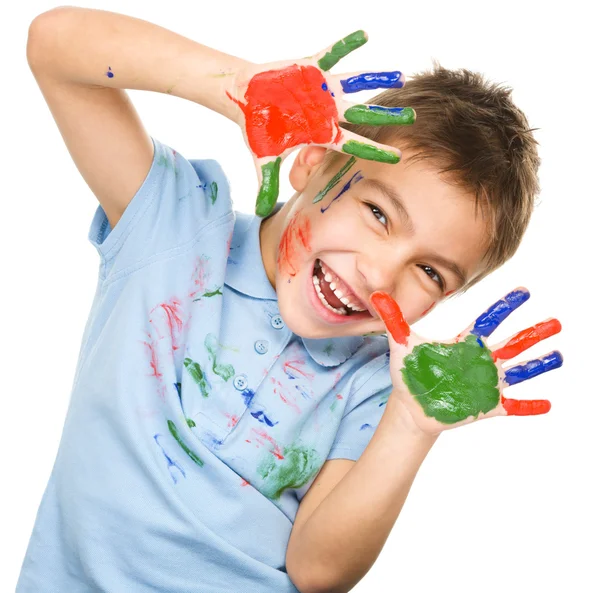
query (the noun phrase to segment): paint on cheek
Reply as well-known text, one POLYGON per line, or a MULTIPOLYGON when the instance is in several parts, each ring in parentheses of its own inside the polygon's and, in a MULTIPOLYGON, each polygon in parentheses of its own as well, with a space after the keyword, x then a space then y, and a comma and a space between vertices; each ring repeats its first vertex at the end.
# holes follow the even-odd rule
POLYGON ((320 458, 316 450, 306 446, 292 444, 283 448, 283 460, 276 460, 271 454, 267 454, 257 468, 258 473, 264 480, 261 490, 269 499, 279 499, 284 490, 288 488, 300 488, 319 472, 321 465, 320 458))
POLYGON ((436 303, 434 301, 426 310, 421 313, 420 317, 423 317, 431 311, 434 307, 436 303))
POLYGON ((316 203, 322 200, 327 193, 334 187, 338 184, 341 179, 350 168, 356 163, 356 157, 351 157, 343 166, 330 180, 327 184, 324 189, 317 193, 312 203, 316 203))
POLYGON ((415 347, 411 353, 404 358, 405 367, 401 371, 406 385, 423 409, 426 416, 431 417, 444 424, 453 424, 471 417, 476 417, 481 412, 486 413, 496 408, 500 400, 500 394, 498 388, 498 371, 488 348, 482 347, 475 336, 470 335, 463 341, 455 344, 426 343, 415 347))
POLYGON ((561 324, 557 319, 551 320, 538 324, 523 331, 518 334, 501 348, 493 352, 493 357, 494 361, 499 359, 506 360, 513 358, 542 340, 561 332, 561 324))
POLYGON ((396 153, 382 149, 376 146, 369 144, 360 142, 353 140, 349 140, 342 145, 342 151, 348 154, 351 154, 363 159, 376 161, 391 164, 395 164, 399 162, 400 158, 396 153))
POLYGON ((361 171, 357 171, 347 183, 343 187, 340 191, 335 198, 334 197, 327 207, 321 209, 321 213, 324 213, 333 203, 333 202, 337 200, 356 183, 363 179, 361 171))
POLYGON ((301 66, 294 64, 285 68, 257 73, 250 81, 244 96, 246 103, 242 103, 227 92, 228 98, 235 102, 245 114, 246 133, 251 150, 258 158, 281 155, 285 150, 303 144, 320 144, 339 143, 342 133, 338 123, 339 118, 335 100, 322 87, 326 82, 322 72, 314 66, 301 66))
POLYGON ((292 218, 282 235, 279 245, 277 260, 278 269, 282 275, 286 274, 293 277, 297 274, 298 268, 304 252, 311 252, 311 228, 310 221, 302 212, 297 212, 292 218))
POLYGON ((109 65, 108 70, 106 73, 106 75, 108 78, 112 78, 114 77, 114 73, 111 68, 109 65))

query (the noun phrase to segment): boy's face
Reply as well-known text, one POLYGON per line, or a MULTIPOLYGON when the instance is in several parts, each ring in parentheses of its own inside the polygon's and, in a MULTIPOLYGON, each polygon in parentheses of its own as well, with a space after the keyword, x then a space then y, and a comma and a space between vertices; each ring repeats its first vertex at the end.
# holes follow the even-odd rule
MULTIPOLYGON (((426 161, 404 162, 413 153, 404 149, 402 162, 393 165, 358 159, 348 168, 349 158, 345 158, 324 173, 318 169, 323 150, 316 147, 304 147, 298 154, 290 172, 290 180, 297 193, 275 214, 262 221, 260 231, 261 250, 266 273, 277 294, 280 313, 288 327, 295 333, 306 338, 342 337, 373 332, 385 333, 385 327, 369 302, 369 295, 376 290, 386 291, 398 302, 408 323, 412 324, 482 270, 482 260, 486 247, 486 221, 476 213, 473 196, 444 180, 432 164, 426 161), (313 281, 317 259, 336 274, 361 301, 358 306, 368 309, 365 313, 341 315, 325 308, 317 294, 313 281), (313 199, 341 171, 341 179, 316 204, 313 199), (385 193, 384 186, 394 192, 399 202, 399 211, 385 193)), ((340 301, 333 301, 328 282, 319 283, 324 298, 339 309, 340 301)), ((335 291, 342 286, 338 280, 335 291)), ((323 273, 317 269, 317 279, 323 273)))

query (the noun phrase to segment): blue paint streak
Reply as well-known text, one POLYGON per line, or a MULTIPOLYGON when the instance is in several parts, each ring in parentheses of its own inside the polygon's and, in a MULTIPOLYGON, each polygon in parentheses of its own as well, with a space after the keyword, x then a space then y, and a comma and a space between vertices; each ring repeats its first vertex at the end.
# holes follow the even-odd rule
POLYGON ((376 111, 382 113, 390 113, 395 115, 399 115, 405 109, 401 107, 384 107, 376 105, 367 105, 367 108, 372 111, 376 111))
POLYGON ((370 424, 366 423, 362 425, 359 430, 363 430, 367 428, 372 428, 372 426, 370 424))
POLYGON ((175 382, 174 385, 177 391, 180 400, 181 402, 181 383, 179 382, 175 382))
POLYGON ((328 89, 328 87, 326 83, 322 83, 321 88, 323 89, 321 90, 327 91, 328 89))
POLYGON ((251 415, 258 420, 266 424, 270 427, 272 427, 279 423, 280 422, 274 422, 269 419, 263 411, 259 411, 255 412, 251 412, 251 415))
POLYGON ((505 380, 508 385, 513 385, 532 378, 548 371, 561 367, 563 363, 563 357, 557 350, 540 359, 531 360, 524 364, 513 367, 507 370, 505 376, 505 380))
POLYGON ((255 393, 252 389, 246 388, 241 394, 241 395, 247 408, 250 406, 255 395, 255 393))
POLYGON ((364 90, 370 90, 382 88, 401 88, 405 85, 401 79, 402 73, 398 71, 388 72, 366 73, 350 77, 341 81, 342 90, 346 93, 352 93, 364 90))
POLYGON ((172 460, 158 441, 158 437, 163 435, 157 433, 153 437, 156 443, 161 449, 163 454, 167 461, 169 472, 175 484, 177 483, 177 479, 171 468, 174 467, 178 469, 182 474, 185 479, 186 476, 185 471, 177 462, 172 460))
POLYGON ((341 197, 343 193, 344 193, 354 184, 363 179, 361 171, 357 171, 347 183, 343 187, 335 198, 333 198, 329 205, 325 208, 321 208, 321 213, 323 213, 332 205, 334 201, 341 197))
POLYGON ((530 293, 527 291, 516 290, 508 294, 505 298, 498 301, 493 305, 476 320, 473 328, 470 333, 482 337, 489 337, 491 334, 509 314, 515 310, 530 298, 530 293))
POLYGON ((485 346, 481 339, 478 336, 477 341, 481 348, 485 348, 485 346))
POLYGON ((336 97, 335 96, 334 92, 332 92, 330 93, 332 97, 336 97))

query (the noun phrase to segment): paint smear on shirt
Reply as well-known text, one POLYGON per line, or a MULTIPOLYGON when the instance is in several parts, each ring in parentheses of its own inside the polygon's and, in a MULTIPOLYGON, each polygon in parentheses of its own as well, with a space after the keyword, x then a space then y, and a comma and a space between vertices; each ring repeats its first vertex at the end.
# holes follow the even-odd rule
POLYGON ((234 367, 230 364, 222 364, 217 362, 218 342, 216 336, 210 332, 206 337, 204 343, 205 347, 207 350, 212 361, 212 369, 214 373, 223 378, 226 383, 235 373, 234 367))

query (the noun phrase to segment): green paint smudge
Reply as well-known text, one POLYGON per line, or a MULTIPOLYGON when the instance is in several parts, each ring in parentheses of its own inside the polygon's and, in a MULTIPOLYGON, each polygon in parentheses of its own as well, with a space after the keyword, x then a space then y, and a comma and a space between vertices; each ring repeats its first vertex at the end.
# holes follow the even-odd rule
POLYGON ((210 187, 211 192, 210 197, 213 205, 215 204, 217 197, 218 191, 218 187, 217 183, 215 181, 211 182, 210 187))
POLYGON ((183 362, 184 365, 190 375, 194 381, 200 389, 203 397, 209 397, 208 391, 209 387, 207 383, 203 372, 201 366, 190 358, 186 357, 183 362))
POLYGON ((314 198, 312 203, 316 203, 322 200, 325 196, 334 186, 338 184, 343 175, 356 163, 356 159, 353 155, 344 165, 337 174, 332 177, 323 190, 320 191, 314 198))
POLYGON ((223 295, 222 290, 221 292, 221 287, 218 287, 218 288, 212 291, 205 292, 202 296, 206 297, 210 297, 218 295, 223 295))
POLYGON ((271 452, 267 453, 257 469, 258 473, 265 481, 262 491, 268 498, 278 499, 286 488, 299 488, 319 472, 321 465, 318 453, 315 449, 299 445, 292 444, 283 448, 284 460, 276 459, 271 452))
POLYGON ((327 71, 335 65, 344 57, 367 42, 367 39, 364 31, 358 30, 339 41, 335 43, 329 51, 318 61, 318 65, 322 70, 327 71))
POLYGON ((397 108, 388 109, 377 106, 361 105, 354 105, 345 111, 344 116, 347 121, 354 124, 383 125, 404 125, 413 124, 415 120, 415 111, 409 107, 401 109, 397 108))
POLYGON ((206 336, 204 344, 213 363, 212 369, 214 373, 222 377, 227 382, 235 373, 234 367, 230 364, 223 364, 217 363, 216 356, 217 358, 217 339, 215 335, 210 333, 206 336))
POLYGON ((373 145, 359 142, 354 140, 350 140, 343 145, 342 148, 343 152, 354 155, 360 158, 386 163, 393 164, 400 162, 400 157, 396 154, 390 151, 383 150, 373 145))
POLYGON ((196 427, 196 423, 191 419, 190 418, 186 418, 186 421, 189 427, 191 428, 196 427))
POLYGON ((464 341, 456 344, 425 343, 418 346, 404 358, 405 367, 402 371, 405 384, 422 407, 426 415, 434 418, 444 424, 452 424, 466 419, 471 416, 477 417, 480 412, 487 413, 498 405, 500 398, 498 387, 498 371, 488 347, 482 347, 476 336, 470 335, 464 341))
POLYGON ((255 212, 257 216, 264 217, 268 216, 272 211, 277 199, 279 192, 279 177, 281 161, 281 157, 277 157, 277 159, 266 164, 261 167, 262 175, 262 184, 256 202, 255 212))
POLYGON ((179 435, 177 431, 176 426, 174 422, 168 419, 168 424, 169 430, 172 435, 182 448, 187 454, 195 463, 201 467, 203 467, 204 463, 183 441, 179 435))

